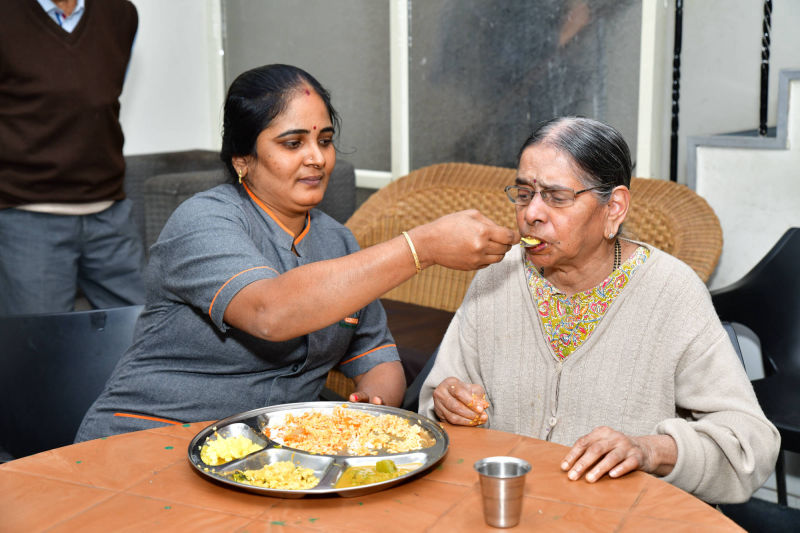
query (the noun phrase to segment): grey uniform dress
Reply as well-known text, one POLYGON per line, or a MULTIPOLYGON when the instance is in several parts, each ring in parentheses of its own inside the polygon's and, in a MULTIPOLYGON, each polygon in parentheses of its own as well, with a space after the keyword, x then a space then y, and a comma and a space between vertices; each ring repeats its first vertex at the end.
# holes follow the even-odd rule
POLYGON ((133 344, 120 361, 101 394, 87 412, 76 437, 76 441, 160 426, 166 423, 216 420, 247 410, 275 404, 317 400, 330 369, 337 367, 350 378, 363 373, 380 363, 399 360, 397 349, 387 328, 385 312, 377 300, 360 311, 318 331, 283 342, 272 342, 260 339, 224 324, 223 317, 226 307, 237 292, 253 281, 274 277, 293 268, 313 262, 344 256, 359 250, 351 231, 320 211, 312 208, 304 231, 295 238, 272 215, 267 208, 240 186, 222 185, 192 197, 175 210, 152 249, 146 273, 147 305, 136 326, 133 344))

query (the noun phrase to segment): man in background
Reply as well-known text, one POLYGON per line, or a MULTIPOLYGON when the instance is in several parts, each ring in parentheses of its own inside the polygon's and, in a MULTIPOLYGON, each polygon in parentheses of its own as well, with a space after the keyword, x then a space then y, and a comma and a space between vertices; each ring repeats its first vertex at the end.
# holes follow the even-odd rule
POLYGON ((138 24, 136 8, 127 0, 17 0, 5 3, 0 13, 0 315, 72 311, 78 287, 93 307, 100 308, 144 303, 142 276, 143 246, 130 215, 130 200, 125 199, 123 185, 125 166, 122 150, 124 138, 119 121, 120 96, 138 24))

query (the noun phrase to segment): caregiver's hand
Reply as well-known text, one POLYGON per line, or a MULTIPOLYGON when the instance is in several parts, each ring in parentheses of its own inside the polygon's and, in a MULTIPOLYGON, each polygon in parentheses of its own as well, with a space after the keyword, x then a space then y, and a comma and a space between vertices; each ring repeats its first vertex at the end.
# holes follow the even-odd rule
POLYGON ((478 211, 473 209, 454 213, 441 217, 431 222, 414 228, 408 231, 413 242, 423 268, 435 264, 458 270, 474 270, 500 261, 513 245, 519 242, 519 235, 516 231, 496 224, 478 211))

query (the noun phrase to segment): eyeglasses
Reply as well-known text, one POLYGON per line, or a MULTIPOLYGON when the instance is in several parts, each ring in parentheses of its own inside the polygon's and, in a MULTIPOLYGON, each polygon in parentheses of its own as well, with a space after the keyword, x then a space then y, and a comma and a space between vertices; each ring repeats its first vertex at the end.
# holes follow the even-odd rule
POLYGON ((577 191, 567 188, 554 188, 544 189, 537 191, 531 187, 518 185, 510 185, 504 189, 510 201, 518 206, 528 206, 538 192, 543 202, 548 206, 558 208, 568 207, 574 204, 576 197, 581 194, 601 187, 592 187, 577 191))

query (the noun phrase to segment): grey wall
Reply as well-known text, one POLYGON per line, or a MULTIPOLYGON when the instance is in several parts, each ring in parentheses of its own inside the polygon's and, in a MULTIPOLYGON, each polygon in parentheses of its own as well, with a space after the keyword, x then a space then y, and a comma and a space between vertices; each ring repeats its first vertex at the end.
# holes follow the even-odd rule
POLYGON ((342 128, 336 144, 341 157, 353 163, 357 168, 390 171, 389 18, 389 2, 370 0, 304 0, 300 2, 287 2, 283 0, 223 0, 224 60, 226 88, 238 74, 248 69, 270 63, 288 63, 307 70, 331 92, 333 105, 342 117, 342 128))
POLYGON ((410 80, 412 169, 442 161, 463 161, 515 167, 518 147, 539 122, 560 115, 577 114, 605 121, 619 129, 630 145, 633 154, 636 150, 641 10, 640 0, 538 0, 534 2, 470 0, 411 0, 410 80))

